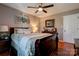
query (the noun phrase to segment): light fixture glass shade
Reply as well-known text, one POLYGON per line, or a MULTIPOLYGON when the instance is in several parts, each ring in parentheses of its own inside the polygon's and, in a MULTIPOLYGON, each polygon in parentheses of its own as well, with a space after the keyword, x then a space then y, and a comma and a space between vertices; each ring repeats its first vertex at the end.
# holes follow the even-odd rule
POLYGON ((8 26, 3 25, 1 26, 0 27, 0 32, 4 32, 9 31, 9 30, 8 26))
POLYGON ((37 10, 41 11, 44 9, 40 8, 37 10))

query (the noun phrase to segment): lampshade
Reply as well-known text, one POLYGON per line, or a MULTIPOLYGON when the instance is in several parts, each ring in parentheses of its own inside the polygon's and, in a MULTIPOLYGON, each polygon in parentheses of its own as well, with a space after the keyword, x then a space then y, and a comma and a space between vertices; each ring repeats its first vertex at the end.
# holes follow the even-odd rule
POLYGON ((33 24, 32 27, 32 29, 34 33, 38 31, 38 29, 37 25, 33 24))
POLYGON ((4 32, 9 31, 9 30, 8 26, 3 25, 1 26, 0 27, 0 32, 4 32))

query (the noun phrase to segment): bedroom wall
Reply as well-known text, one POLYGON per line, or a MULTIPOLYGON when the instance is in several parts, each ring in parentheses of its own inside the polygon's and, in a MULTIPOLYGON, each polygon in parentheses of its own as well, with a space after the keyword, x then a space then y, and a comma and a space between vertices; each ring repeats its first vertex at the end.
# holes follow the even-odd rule
POLYGON ((59 39, 63 39, 63 17, 64 15, 68 15, 72 14, 79 13, 79 9, 77 9, 75 10, 69 11, 57 14, 45 17, 41 18, 40 23, 40 29, 42 32, 43 28, 44 26, 45 28, 45 20, 51 19, 55 19, 55 27, 57 28, 59 35, 59 39))
MULTIPOLYGON (((4 5, 0 4, 0 25, 8 25, 10 27, 16 27, 17 25, 15 23, 15 18, 17 15, 21 15, 23 13, 21 11, 8 7, 4 5)), ((29 17, 31 26, 33 24, 37 25, 38 29, 39 29, 40 25, 39 27, 39 19, 41 19, 37 17, 29 14, 25 14, 29 17)), ((26 24, 25 26, 27 26, 26 24)), ((20 23, 20 25, 21 25, 21 24, 20 23)), ((38 31, 39 31, 40 30, 38 30, 38 31)))

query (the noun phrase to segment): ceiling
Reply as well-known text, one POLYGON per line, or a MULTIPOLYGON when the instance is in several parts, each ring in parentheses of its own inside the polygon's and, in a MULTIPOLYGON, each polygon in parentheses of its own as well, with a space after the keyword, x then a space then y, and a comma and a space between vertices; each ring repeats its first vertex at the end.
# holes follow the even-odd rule
MULTIPOLYGON (((75 9, 79 9, 79 3, 53 3, 54 5, 54 7, 47 8, 45 9, 47 12, 48 13, 41 12, 35 13, 36 9, 31 8, 27 8, 27 6, 38 6, 40 4, 38 3, 4 3, 4 5, 6 5, 10 7, 14 8, 26 13, 34 15, 38 17, 44 17, 52 15, 59 13, 65 12, 66 11, 70 11, 75 9)), ((43 5, 49 5, 51 3, 43 3, 43 5)))

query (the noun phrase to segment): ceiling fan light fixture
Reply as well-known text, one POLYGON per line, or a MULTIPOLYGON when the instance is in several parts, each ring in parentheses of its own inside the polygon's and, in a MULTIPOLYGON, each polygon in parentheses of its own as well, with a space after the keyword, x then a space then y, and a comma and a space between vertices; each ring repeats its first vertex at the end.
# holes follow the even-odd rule
POLYGON ((34 8, 38 9, 34 12, 36 13, 40 11, 45 12, 43 13, 47 13, 48 12, 44 9, 47 8, 55 6, 52 4, 44 6, 43 6, 41 2, 40 5, 36 6, 38 7, 28 6, 28 8, 34 8))
POLYGON ((42 11, 44 9, 42 8, 38 8, 39 11, 42 11))

